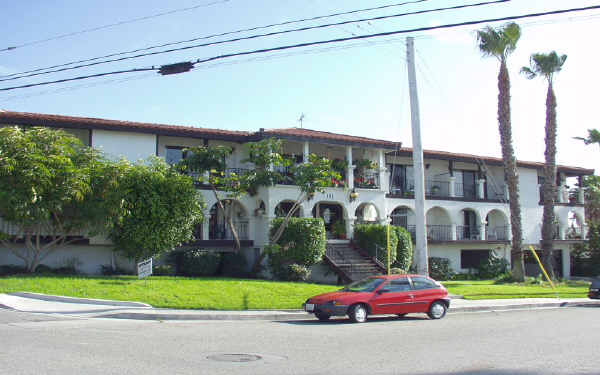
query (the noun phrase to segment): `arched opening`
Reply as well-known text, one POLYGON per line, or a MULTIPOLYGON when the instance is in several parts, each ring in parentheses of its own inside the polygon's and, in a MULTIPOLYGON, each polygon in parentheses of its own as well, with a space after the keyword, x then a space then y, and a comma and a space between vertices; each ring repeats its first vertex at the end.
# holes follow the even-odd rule
POLYGON ((482 240, 482 230, 477 212, 474 209, 462 209, 459 221, 461 225, 457 225, 457 240, 482 240))
POLYGON ((495 240, 502 241, 508 241, 509 226, 508 219, 505 214, 501 211, 496 209, 489 212, 486 217, 486 239, 491 241, 495 240))
POLYGON ((585 235, 584 230, 584 222, 582 217, 578 215, 575 211, 569 211, 568 216, 568 227, 566 233, 566 239, 583 239, 585 235))
POLYGON ((390 216, 391 220, 391 224, 395 226, 399 226, 405 228, 411 235, 413 242, 416 240, 416 235, 415 216, 414 212, 411 208, 404 206, 400 206, 395 208, 392 212, 390 216))
POLYGON ((355 211, 356 223, 359 224, 376 224, 378 221, 378 213, 376 208, 374 204, 370 203, 361 203, 355 211))
POLYGON ((341 204, 332 202, 317 202, 312 209, 312 216, 315 218, 322 218, 325 225, 327 238, 338 238, 342 237, 342 231, 345 238, 346 234, 346 224, 344 218, 344 209, 341 204))
POLYGON ((440 207, 434 207, 427 211, 426 215, 427 225, 427 235, 428 241, 452 241, 452 225, 450 217, 447 211, 440 207))
MULTIPOLYGON (((294 205, 294 201, 288 200, 284 200, 279 203, 275 208, 275 212, 274 212, 276 217, 285 217, 292 208, 294 205)), ((301 213, 302 207, 298 207, 294 212, 291 217, 301 217, 301 213)))
POLYGON ((240 240, 245 240, 249 238, 249 222, 247 213, 244 207, 236 200, 227 199, 222 201, 225 213, 219 207, 217 202, 211 208, 209 222, 209 239, 214 240, 232 240, 233 236, 225 218, 231 217, 235 229, 240 240))

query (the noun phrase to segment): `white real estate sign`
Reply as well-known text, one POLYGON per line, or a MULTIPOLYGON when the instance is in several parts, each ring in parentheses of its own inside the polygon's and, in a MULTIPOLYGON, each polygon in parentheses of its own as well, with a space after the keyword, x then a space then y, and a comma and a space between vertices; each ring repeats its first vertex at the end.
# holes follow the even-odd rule
POLYGON ((152 273, 152 258, 149 259, 141 262, 137 264, 138 274, 138 278, 141 279, 150 276, 152 273))

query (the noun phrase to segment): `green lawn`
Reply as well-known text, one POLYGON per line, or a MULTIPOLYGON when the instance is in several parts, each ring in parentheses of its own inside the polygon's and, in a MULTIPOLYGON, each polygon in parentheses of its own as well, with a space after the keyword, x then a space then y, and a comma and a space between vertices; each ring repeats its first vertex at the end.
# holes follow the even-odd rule
POLYGON ((530 284, 518 284, 514 283, 508 284, 495 284, 489 279, 484 281, 446 281, 442 283, 452 295, 462 295, 467 299, 473 300, 490 299, 532 298, 556 298, 557 294, 562 298, 583 298, 587 297, 589 287, 589 283, 581 282, 566 282, 555 284, 556 288, 556 293, 547 282, 542 285, 530 284))
MULTIPOLYGON (((110 277, 62 276, 20 276, 0 277, 0 293, 18 292, 22 291, 76 297, 145 302, 155 307, 168 308, 225 310, 268 309, 299 309, 306 299, 314 295, 340 289, 336 286, 301 283, 288 283, 248 279, 160 277, 151 277, 146 280, 139 280, 133 276, 110 277)), ((555 294, 549 286, 514 284, 493 285, 493 281, 448 281, 443 283, 451 294, 463 295, 467 299, 538 298, 556 298, 555 294)), ((561 283, 557 289, 561 298, 583 298, 587 296, 588 283, 561 283)))

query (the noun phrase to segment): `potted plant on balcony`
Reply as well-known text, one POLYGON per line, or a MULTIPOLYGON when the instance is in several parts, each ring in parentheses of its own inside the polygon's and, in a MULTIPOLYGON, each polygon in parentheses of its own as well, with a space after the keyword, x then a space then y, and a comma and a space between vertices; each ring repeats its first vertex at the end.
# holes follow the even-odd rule
POLYGON ((340 239, 346 239, 346 230, 345 225, 343 220, 339 220, 332 224, 331 231, 334 237, 340 239))

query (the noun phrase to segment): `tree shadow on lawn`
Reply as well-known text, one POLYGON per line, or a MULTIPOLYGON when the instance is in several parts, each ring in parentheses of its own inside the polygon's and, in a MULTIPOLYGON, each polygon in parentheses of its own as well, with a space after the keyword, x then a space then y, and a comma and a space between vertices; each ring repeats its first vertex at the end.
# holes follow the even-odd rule
MULTIPOLYGON (((274 321, 277 323, 295 325, 333 325, 354 324, 349 318, 340 316, 341 317, 333 317, 329 320, 325 321, 320 321, 316 318, 303 320, 284 320, 274 321)), ((427 318, 428 317, 415 315, 416 316, 407 316, 403 317, 391 316, 382 316, 368 317, 367 321, 360 324, 373 324, 390 322, 413 321, 431 320, 427 318)))

